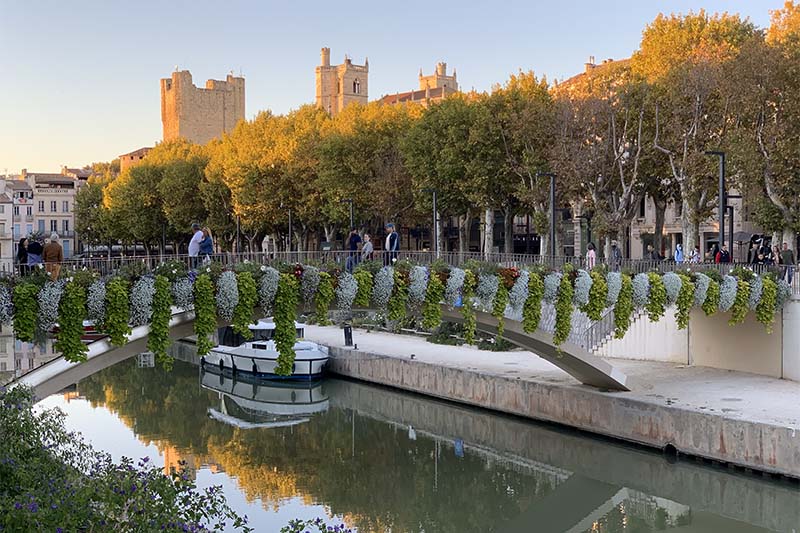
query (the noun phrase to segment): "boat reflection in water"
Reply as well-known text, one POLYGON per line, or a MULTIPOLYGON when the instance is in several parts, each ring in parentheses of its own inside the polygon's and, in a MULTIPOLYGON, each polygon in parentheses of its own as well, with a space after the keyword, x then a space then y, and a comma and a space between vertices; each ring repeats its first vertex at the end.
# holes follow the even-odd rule
POLYGON ((239 374, 234 377, 231 373, 215 371, 212 366, 200 370, 201 387, 219 393, 219 408, 208 407, 207 412, 209 417, 229 425, 242 429, 287 427, 308 422, 311 416, 328 410, 329 402, 321 380, 306 382, 286 382, 264 381, 246 374, 239 374))

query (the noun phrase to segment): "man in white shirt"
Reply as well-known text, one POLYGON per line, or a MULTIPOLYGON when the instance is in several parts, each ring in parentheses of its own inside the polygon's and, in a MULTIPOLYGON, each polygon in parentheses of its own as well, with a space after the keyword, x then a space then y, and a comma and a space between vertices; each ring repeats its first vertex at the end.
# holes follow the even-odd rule
POLYGON ((199 255, 200 247, 200 243, 203 239, 203 233, 198 223, 192 223, 192 230, 193 234, 188 246, 188 254, 191 259, 190 260, 191 267, 194 268, 197 266, 197 259, 199 255))

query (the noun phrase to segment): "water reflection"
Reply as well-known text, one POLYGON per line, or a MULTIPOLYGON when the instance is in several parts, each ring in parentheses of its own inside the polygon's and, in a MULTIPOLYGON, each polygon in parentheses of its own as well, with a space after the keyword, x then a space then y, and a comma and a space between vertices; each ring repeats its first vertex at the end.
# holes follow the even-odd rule
POLYGON ((277 531, 280 523, 269 516, 317 505, 361 531, 424 532, 564 531, 641 532, 666 530, 692 532, 791 530, 800 522, 798 492, 792 487, 685 463, 669 464, 660 456, 513 419, 363 384, 331 379, 299 389, 261 385, 201 371, 194 365, 178 361, 172 373, 137 366, 131 359, 83 379, 71 395, 115 414, 142 442, 155 444, 164 458, 165 470, 184 460, 196 476, 203 472, 222 472, 231 481, 225 488, 235 506, 243 494, 242 510, 252 515, 252 502, 258 502, 267 511, 255 517, 257 531, 277 531))

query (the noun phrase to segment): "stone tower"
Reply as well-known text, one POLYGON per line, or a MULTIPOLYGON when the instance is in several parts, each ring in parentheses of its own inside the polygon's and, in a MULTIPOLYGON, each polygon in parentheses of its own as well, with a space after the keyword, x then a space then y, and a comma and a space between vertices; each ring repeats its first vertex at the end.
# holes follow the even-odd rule
POLYGON ((368 73, 369 69, 368 60, 362 65, 354 65, 349 57, 345 57, 344 63, 337 65, 330 65, 330 48, 321 48, 321 64, 316 67, 316 104, 329 112, 332 116, 336 114, 353 101, 365 105, 368 100, 368 73))
POLYGON ((419 74, 419 90, 443 88, 447 94, 458 92, 458 87, 456 71, 454 68, 452 76, 446 75, 447 65, 445 62, 438 62, 434 74, 428 76, 424 76, 421 68, 419 74))
POLYGON ((188 70, 180 71, 175 70, 170 78, 161 79, 161 109, 164 141, 182 138, 198 144, 205 144, 210 140, 232 130, 239 120, 243 120, 245 115, 245 82, 243 77, 228 75, 225 81, 208 79, 205 88, 198 88, 193 84, 191 74, 188 70))

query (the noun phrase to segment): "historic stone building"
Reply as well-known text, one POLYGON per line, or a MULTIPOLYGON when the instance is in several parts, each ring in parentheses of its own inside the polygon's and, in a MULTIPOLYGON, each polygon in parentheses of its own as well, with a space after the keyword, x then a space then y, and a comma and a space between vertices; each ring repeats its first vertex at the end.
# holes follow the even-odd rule
POLYGON ((198 144, 203 144, 232 130, 239 120, 243 120, 245 116, 245 78, 228 75, 225 81, 208 79, 205 88, 198 88, 193 84, 191 73, 185 70, 173 72, 171 78, 161 79, 161 109, 164 141, 182 138, 198 144))
POLYGON ((119 155, 120 167, 120 173, 142 161, 144 158, 152 149, 151 147, 144 147, 126 154, 119 155))
POLYGON ((421 68, 419 74, 419 89, 415 91, 411 91, 384 96, 380 101, 387 104, 395 104, 409 102, 415 102, 427 107, 432 102, 440 101, 450 95, 459 91, 456 72, 453 68, 453 75, 447 75, 447 64, 439 61, 433 74, 425 76, 421 68))
POLYGON ((364 65, 354 65, 349 57, 345 57, 344 63, 337 65, 330 65, 330 48, 321 48, 321 64, 316 67, 316 104, 324 109, 334 116, 349 104, 354 102, 364 105, 368 102, 368 81, 369 65, 366 59, 364 65))

